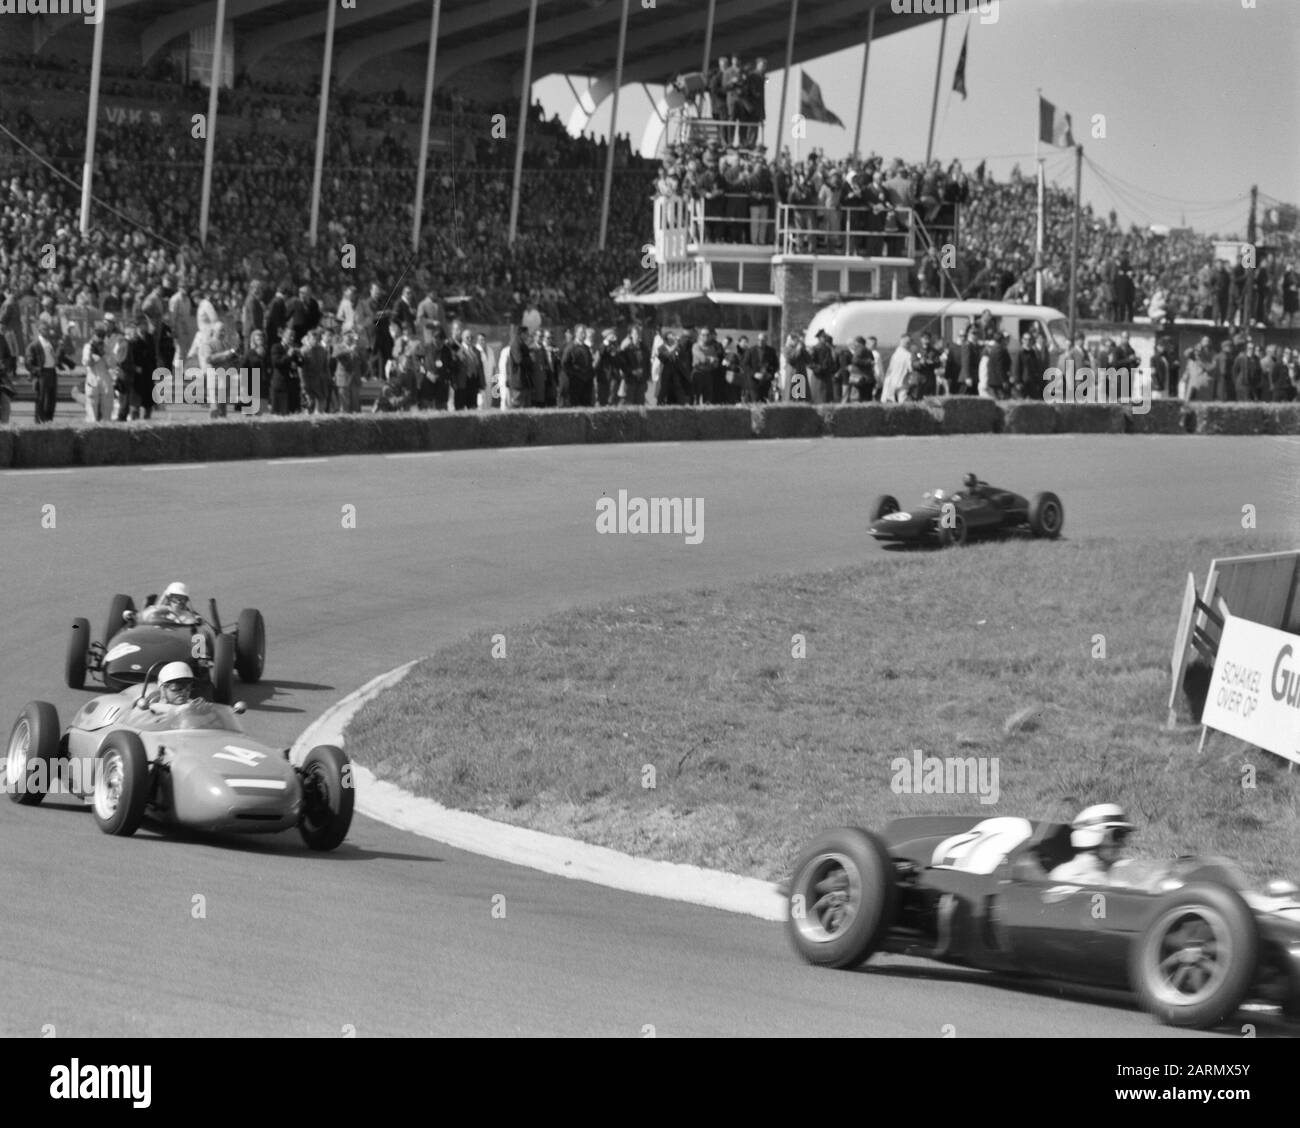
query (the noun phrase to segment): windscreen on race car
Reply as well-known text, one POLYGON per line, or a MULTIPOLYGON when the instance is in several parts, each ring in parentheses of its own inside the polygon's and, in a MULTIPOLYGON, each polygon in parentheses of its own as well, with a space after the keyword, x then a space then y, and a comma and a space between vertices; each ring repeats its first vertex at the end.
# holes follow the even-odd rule
POLYGON ((205 699, 198 698, 182 706, 177 707, 171 717, 172 727, 179 729, 211 729, 235 732, 243 732, 242 728, 232 714, 218 709, 205 699))

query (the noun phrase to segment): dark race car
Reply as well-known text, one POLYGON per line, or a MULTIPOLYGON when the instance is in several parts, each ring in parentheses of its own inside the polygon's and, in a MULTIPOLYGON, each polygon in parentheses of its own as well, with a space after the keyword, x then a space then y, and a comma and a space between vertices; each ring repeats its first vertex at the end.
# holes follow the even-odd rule
POLYGON ((1140 1005, 1168 1025, 1206 1028, 1220 1023, 1251 999, 1280 1006, 1290 1019, 1300 1019, 1300 890, 1293 882, 1272 882, 1266 892, 1254 891, 1236 863, 1221 858, 1184 857, 1171 862, 1130 862, 1111 871, 1126 884, 1089 885, 1050 878, 1051 869, 1073 856, 1070 825, 1008 817, 938 816, 895 819, 880 837, 858 827, 823 833, 800 854, 795 866, 787 928, 798 953, 810 963, 837 968, 855 967, 876 951, 906 954, 986 970, 1131 991, 1140 1005))
POLYGON ((74 618, 66 651, 65 680, 70 688, 83 689, 88 674, 100 677, 108 690, 120 690, 140 683, 150 668, 173 661, 188 662, 198 675, 200 691, 222 705, 233 701, 233 676, 236 671, 244 684, 259 682, 263 672, 266 644, 264 619, 258 609, 243 609, 232 632, 223 632, 215 600, 209 600, 210 618, 206 620, 190 610, 179 613, 158 605, 154 596, 146 599, 144 609, 138 612, 131 596, 118 593, 111 602, 103 642, 91 642, 89 620, 74 618))
POLYGON ((904 511, 893 496, 885 495, 876 498, 870 509, 870 535, 878 540, 955 545, 964 544, 970 537, 1026 529, 1034 536, 1054 539, 1060 535, 1063 524, 1063 506, 1055 493, 1039 492, 1031 499, 982 481, 974 474, 967 474, 961 489, 950 491, 939 489, 925 492, 918 507, 904 511))
POLYGON ((247 737, 238 719, 243 706, 227 707, 197 697, 179 706, 165 703, 148 679, 122 693, 98 695, 83 705, 62 735, 55 706, 43 701, 29 702, 15 721, 3 761, 5 791, 14 802, 31 807, 51 795, 65 794, 90 801, 99 828, 108 835, 132 836, 146 818, 163 825, 208 832, 269 833, 297 828, 310 849, 327 851, 344 842, 355 808, 352 769, 346 753, 332 744, 313 747, 297 767, 290 762, 289 751, 247 737))

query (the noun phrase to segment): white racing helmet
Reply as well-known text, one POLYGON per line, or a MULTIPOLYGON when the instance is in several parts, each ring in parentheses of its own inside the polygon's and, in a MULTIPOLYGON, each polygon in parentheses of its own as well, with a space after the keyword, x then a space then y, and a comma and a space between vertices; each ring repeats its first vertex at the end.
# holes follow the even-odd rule
POLYGON ((165 664, 158 674, 158 683, 165 701, 172 704, 182 703, 191 699, 194 674, 188 663, 177 661, 165 664))
POLYGON ((190 595, 187 585, 177 581, 168 584, 160 598, 160 603, 165 604, 172 600, 182 606, 188 606, 190 595))
POLYGON ((1133 824, 1128 821, 1122 809, 1117 804, 1103 803, 1088 807, 1081 811, 1072 823, 1071 844, 1077 849, 1094 849, 1106 842, 1114 842, 1121 839, 1134 829, 1133 824))

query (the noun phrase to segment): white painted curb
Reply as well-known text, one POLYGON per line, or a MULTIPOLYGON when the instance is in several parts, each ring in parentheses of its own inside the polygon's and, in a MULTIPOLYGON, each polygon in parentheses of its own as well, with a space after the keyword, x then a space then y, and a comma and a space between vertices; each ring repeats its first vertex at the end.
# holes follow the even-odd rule
MULTIPOLYGON (((695 866, 634 857, 607 848, 493 821, 477 815, 450 809, 376 778, 370 770, 353 763, 357 811, 387 825, 445 843, 450 846, 517 865, 638 894, 659 897, 777 921, 787 919, 787 900, 773 883, 695 866)), ((300 763, 308 750, 319 744, 344 745, 343 731, 352 716, 379 693, 398 683, 415 664, 414 660, 374 679, 330 707, 300 735, 290 752, 293 763, 300 763)))

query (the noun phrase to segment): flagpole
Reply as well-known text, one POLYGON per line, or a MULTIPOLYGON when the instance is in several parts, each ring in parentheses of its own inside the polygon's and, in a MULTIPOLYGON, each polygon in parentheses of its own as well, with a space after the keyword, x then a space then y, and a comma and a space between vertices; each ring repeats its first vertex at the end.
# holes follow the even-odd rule
POLYGON ((92 58, 85 151, 79 221, 79 231, 82 236, 88 235, 89 227, 93 174, 103 53, 105 11, 101 8, 93 36, 92 58))
POLYGON ((785 115, 790 71, 793 65, 794 39, 798 8, 798 0, 791 0, 791 5, 780 101, 777 133, 773 148, 774 159, 779 159, 785 124, 785 115))
POLYGON ((863 119, 868 70, 869 55, 874 29, 874 6, 868 11, 868 22, 862 62, 860 91, 855 126, 855 143, 853 152, 855 159, 860 157, 861 133, 863 119))
POLYGON ((1044 161, 1040 154, 1041 138, 1041 105, 1042 99, 1040 86, 1037 90, 1038 98, 1037 115, 1040 119, 1035 132, 1035 158, 1037 169, 1037 223, 1035 273, 1035 304, 1041 306, 1043 302, 1043 264, 1045 221, 1045 180, 1044 161))
POLYGON ((946 35, 947 14, 941 20, 941 34, 935 76, 929 131, 926 154, 926 167, 930 164, 932 152, 937 111, 937 104, 940 87, 942 65, 946 35))
POLYGON ((206 248, 209 225, 210 202, 218 103, 218 93, 223 66, 221 57, 223 46, 224 25, 226 12, 226 0, 217 0, 210 80, 204 161, 202 174, 200 212, 200 244, 206 248))
POLYGON ((1072 339, 1075 333, 1077 318, 1077 283, 1080 211, 1081 176, 1083 150, 1081 145, 1076 144, 1076 158, 1075 191, 1069 295, 1069 331, 1072 339))

